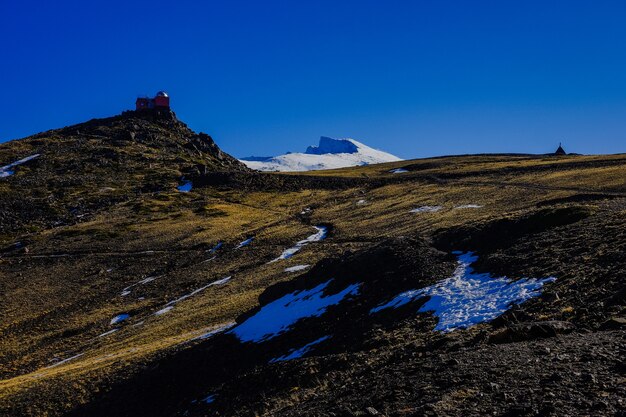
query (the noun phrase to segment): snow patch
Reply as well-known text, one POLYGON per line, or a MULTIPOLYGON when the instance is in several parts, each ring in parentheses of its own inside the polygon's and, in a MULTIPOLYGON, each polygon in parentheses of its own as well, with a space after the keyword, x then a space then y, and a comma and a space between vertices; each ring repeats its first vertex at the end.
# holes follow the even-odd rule
POLYGON ((191 181, 186 181, 177 187, 177 190, 180 192, 190 192, 192 189, 193 185, 191 181))
POLYGON ((390 308, 396 308, 423 297, 431 297, 418 311, 420 312, 433 312, 439 320, 435 330, 449 332, 459 328, 466 328, 476 324, 492 320, 507 311, 513 304, 520 304, 529 299, 540 295, 543 285, 557 278, 551 277, 541 279, 529 278, 524 278, 514 281, 506 277, 493 277, 488 273, 476 273, 470 265, 479 258, 471 252, 463 253, 455 252, 458 256, 458 266, 452 276, 434 285, 417 290, 412 290, 402 293, 387 303, 372 309, 369 313, 373 313, 390 308))
POLYGON ((317 231, 316 233, 310 236, 305 239, 298 242, 292 247, 284 251, 279 257, 268 262, 268 263, 272 263, 281 260, 290 258, 302 248, 310 243, 320 241, 326 238, 327 234, 327 228, 324 226, 313 226, 317 231))
POLYGON ((193 291, 178 298, 167 303, 164 308, 154 313, 156 315, 161 315, 166 313, 172 310, 176 304, 189 298, 199 293, 212 286, 225 284, 233 277, 229 276, 218 280, 214 281, 204 286, 194 290, 193 291))
POLYGON ((132 288, 137 286, 146 284, 157 279, 159 277, 157 276, 150 276, 148 277, 143 279, 129 286, 124 288, 121 293, 122 296, 126 296, 130 294, 132 288))
POLYGON ((443 207, 441 206, 423 206, 416 208, 409 211, 411 213, 431 213, 440 211, 443 207))
POLYGON ((209 253, 213 254, 214 253, 222 247, 223 243, 221 241, 217 243, 213 248, 209 250, 209 253))
POLYGON ((397 174, 404 173, 408 173, 409 171, 403 168, 396 168, 398 169, 393 169, 389 171, 390 173, 397 174))
POLYGON ((309 290, 298 291, 288 294, 261 307, 259 311, 229 332, 234 334, 243 342, 252 342, 259 343, 270 339, 289 330, 292 325, 302 318, 321 316, 329 306, 337 304, 348 296, 358 295, 360 284, 350 285, 336 294, 324 295, 324 291, 332 279, 309 290))
POLYGON ((68 362, 73 360, 84 355, 84 353, 81 353, 65 359, 57 362, 51 365, 46 367, 46 369, 53 368, 68 362))
POLYGON ((113 333, 117 332, 119 329, 120 328, 117 328, 110 330, 101 334, 97 336, 97 338, 104 337, 113 333))
POLYGON ((251 237, 239 243, 235 248, 236 249, 238 249, 248 245, 254 240, 254 237, 251 237))
POLYGON ((210 394, 202 400, 204 403, 209 404, 213 403, 215 401, 216 397, 216 395, 214 394, 210 394))
POLYGON ((130 315, 125 313, 115 316, 110 322, 110 325, 113 325, 124 321, 130 318, 130 315))
POLYGON ((161 309, 154 313, 154 315, 162 315, 167 313, 173 309, 173 306, 168 306, 161 309))
POLYGON ((298 349, 294 349, 290 351, 287 355, 284 355, 280 357, 271 359, 269 363, 272 363, 300 358, 310 351, 314 346, 330 338, 330 336, 324 336, 298 349))
POLYGON ((4 178, 14 174, 14 171, 10 169, 12 168, 19 165, 20 165, 36 158, 40 156, 40 154, 34 154, 14 162, 5 166, 0 167, 0 178, 4 178))
POLYGON ((301 271, 306 269, 311 265, 305 264, 301 265, 297 265, 290 267, 284 269, 284 272, 296 272, 301 271))
POLYGON ((458 209, 476 209, 484 207, 482 205, 472 204, 467 204, 465 205, 460 205, 453 208, 458 209))

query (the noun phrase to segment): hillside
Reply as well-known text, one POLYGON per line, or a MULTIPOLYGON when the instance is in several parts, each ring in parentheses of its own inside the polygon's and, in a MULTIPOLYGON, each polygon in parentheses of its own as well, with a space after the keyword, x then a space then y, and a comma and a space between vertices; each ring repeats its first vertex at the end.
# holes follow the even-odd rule
POLYGON ((34 154, 40 156, 3 170, 13 173, 0 178, 1 229, 0 286, 0 414, 10 416, 250 416, 254 415, 311 416, 623 415, 625 401, 626 249, 626 155, 586 156, 475 155, 414 160, 298 174, 253 172, 219 150, 209 136, 194 133, 171 115, 161 119, 131 112, 0 144, 0 165, 5 166, 34 154))
POLYGON ((193 132, 171 112, 127 111, 121 115, 104 119, 96 119, 80 124, 50 131, 0 145, 0 178, 5 177, 0 184, 2 195, 0 202, 0 243, 6 242, 6 233, 35 229, 39 230, 71 223, 140 194, 151 194, 173 189, 181 183, 183 177, 218 170, 246 170, 243 165, 219 149, 210 136, 193 132))
POLYGON ((300 171, 309 171, 333 169, 382 163, 400 161, 400 158, 385 152, 367 146, 353 139, 334 139, 326 137, 321 137, 318 146, 309 146, 304 153, 289 153, 273 157, 255 157, 241 158, 241 162, 253 169, 263 171, 285 171, 289 172, 300 171))

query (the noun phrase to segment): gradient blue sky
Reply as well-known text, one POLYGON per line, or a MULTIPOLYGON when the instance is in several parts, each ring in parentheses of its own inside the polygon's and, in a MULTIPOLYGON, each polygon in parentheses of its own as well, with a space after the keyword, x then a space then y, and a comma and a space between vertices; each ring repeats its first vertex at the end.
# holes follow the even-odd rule
POLYGON ((171 93, 173 109, 192 129, 209 133, 224 150, 236 156, 266 155, 303 150, 321 136, 351 137, 405 158, 462 153, 497 152, 549 152, 562 140, 568 151, 586 153, 626 153, 626 4, 625 0, 413 1, 268 1, 56 1, 0 0, 0 77, 2 92, 0 103, 0 141, 26 136, 37 132, 115 114, 133 107, 136 96, 163 89, 171 93))

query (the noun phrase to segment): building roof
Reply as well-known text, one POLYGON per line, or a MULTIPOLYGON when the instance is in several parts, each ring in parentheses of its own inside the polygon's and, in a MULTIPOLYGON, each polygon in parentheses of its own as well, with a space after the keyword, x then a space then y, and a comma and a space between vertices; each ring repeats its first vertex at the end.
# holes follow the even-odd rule
POLYGON ((555 155, 566 155, 566 153, 562 146, 561 147, 561 143, 559 143, 559 146, 555 152, 555 155))

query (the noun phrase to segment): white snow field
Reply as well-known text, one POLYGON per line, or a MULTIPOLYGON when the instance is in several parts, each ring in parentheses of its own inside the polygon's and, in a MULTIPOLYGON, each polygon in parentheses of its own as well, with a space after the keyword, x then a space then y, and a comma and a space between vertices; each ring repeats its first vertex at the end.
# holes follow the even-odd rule
POLYGON ((298 291, 288 294, 261 307, 258 312, 233 329, 228 333, 233 333, 243 342, 263 342, 289 330, 289 328, 299 320, 308 317, 320 317, 328 307, 338 303, 348 296, 358 295, 360 284, 350 285, 336 294, 324 295, 324 291, 332 279, 309 290, 298 291))
POLYGON ((331 169, 380 163, 400 161, 401 159, 393 155, 367 146, 353 139, 335 139, 321 136, 318 147, 308 147, 305 153, 292 153, 271 157, 251 157, 239 159, 250 168, 262 171, 305 171, 331 169))
POLYGON ((556 280, 552 277, 540 279, 530 278, 524 278, 514 281, 506 277, 493 277, 487 273, 476 273, 470 265, 479 258, 471 252, 463 253, 455 252, 458 256, 458 266, 452 276, 434 285, 417 290, 411 290, 400 294, 387 303, 372 309, 370 313, 375 313, 388 308, 397 308, 419 298, 430 296, 430 299, 419 309, 419 313, 432 311, 439 320, 435 330, 445 332, 449 332, 459 328, 466 328, 476 324, 492 320, 505 312, 515 304, 520 304, 529 299, 540 295, 543 284, 556 280))

